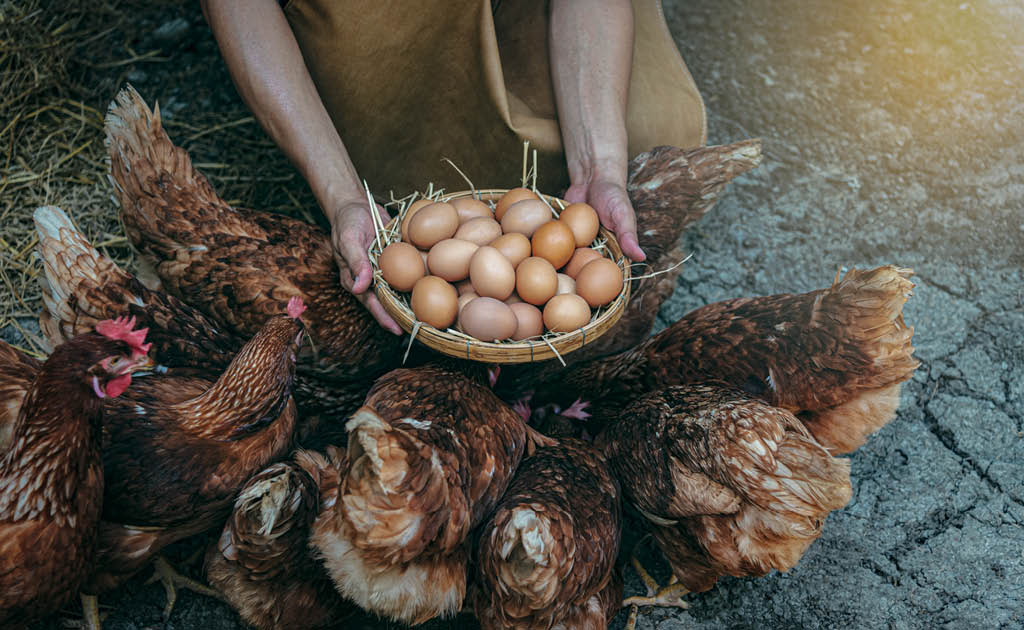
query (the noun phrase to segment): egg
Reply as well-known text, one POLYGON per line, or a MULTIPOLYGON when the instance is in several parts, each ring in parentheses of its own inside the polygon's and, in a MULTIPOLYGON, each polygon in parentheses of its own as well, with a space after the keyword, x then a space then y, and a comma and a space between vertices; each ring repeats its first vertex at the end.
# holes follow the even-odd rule
POLYGON ((514 268, 518 266, 523 260, 531 255, 531 247, 530 240, 522 234, 518 233, 510 233, 502 236, 493 241, 489 245, 500 252, 507 258, 514 268))
POLYGON ((575 279, 584 265, 595 259, 603 257, 600 253, 590 248, 577 248, 563 270, 565 274, 575 279))
POLYGON ((431 274, 438 276, 449 282, 457 282, 468 278, 470 261, 479 246, 471 242, 454 238, 443 240, 435 244, 430 250, 427 260, 428 269, 431 274))
POLYGON ((520 187, 514 188, 506 192, 497 202, 494 213, 495 218, 499 221, 503 218, 504 214, 509 207, 514 204, 525 199, 538 199, 537 195, 529 189, 520 187))
POLYGON ((438 202, 419 209, 409 222, 408 229, 408 234, 410 242, 417 247, 423 249, 428 249, 438 242, 453 236, 459 227, 458 215, 454 207, 444 202, 438 202))
POLYGON ((576 282, 573 278, 563 273, 557 273, 557 284, 556 295, 559 295, 569 293, 575 293, 576 282))
POLYGON ((410 204, 401 223, 401 229, 402 241, 409 242, 408 231, 408 225, 414 215, 422 208, 432 204, 435 201, 428 199, 418 199, 410 204))
POLYGON ((557 273, 549 261, 539 257, 528 257, 516 269, 516 291, 523 301, 536 305, 542 305, 555 295, 557 288, 557 273))
POLYGON ((576 277, 576 291, 590 306, 597 307, 611 302, 621 292, 623 285, 623 277, 621 269, 612 260, 605 258, 599 258, 589 262, 581 269, 576 277))
POLYGON ((494 220, 492 216, 480 217, 473 218, 461 224, 455 234, 455 238, 472 242, 478 245, 487 245, 502 235, 502 229, 499 223, 494 220))
POLYGON ((500 220, 503 233, 520 233, 530 239, 536 230, 542 225, 553 220, 553 216, 549 207, 542 201, 535 199, 527 199, 511 205, 500 220))
POLYGON ((587 203, 573 203, 568 206, 560 213, 559 220, 567 225, 573 233, 576 247, 585 247, 591 244, 598 234, 600 224, 597 212, 587 203))
POLYGON ((420 256, 420 252, 410 244, 402 242, 394 242, 384 248, 377 260, 378 265, 386 282, 394 289, 398 291, 409 291, 419 279, 426 275, 426 269, 420 256))
POLYGON ((510 337, 516 332, 517 324, 516 316, 509 306, 498 300, 488 297, 478 297, 464 306, 459 316, 459 327, 465 333, 482 341, 493 341, 506 339, 510 337))
POLYGON ((415 283, 413 288, 410 302, 412 310, 417 319, 440 330, 445 330, 454 322, 458 313, 458 303, 457 294, 454 287, 443 279, 436 276, 425 276, 415 283))
POLYGON ((509 305, 516 318, 517 324, 515 332, 510 336, 513 340, 518 341, 533 337, 538 337, 543 334, 544 330, 543 317, 541 311, 536 307, 524 302, 509 305))
POLYGON ((467 197, 461 197, 447 201, 456 209, 461 224, 466 222, 474 218, 481 218, 479 217, 494 219, 493 213, 487 204, 479 200, 467 197))
POLYGON ((563 294, 555 296, 548 301, 543 310, 543 322, 547 329, 554 332, 570 332, 583 327, 590 321, 591 315, 590 307, 582 297, 574 294, 563 294))
POLYGON ((515 272, 511 264, 496 248, 484 246, 478 249, 470 261, 470 279, 476 293, 481 296, 503 300, 509 297, 515 287, 516 279, 515 272))
POLYGON ((466 304, 470 301, 479 297, 476 293, 472 292, 468 292, 463 294, 459 295, 457 305, 458 303, 458 312, 461 313, 466 304))
POLYGON ((474 292, 475 293, 470 280, 467 279, 460 282, 455 283, 455 287, 457 291, 460 296, 466 293, 474 292))
POLYGON ((524 302, 515 291, 509 297, 504 300, 505 303, 510 306, 514 304, 524 302))
POLYGON ((575 250, 575 242, 573 233, 567 225, 560 221, 550 221, 537 228, 531 240, 532 254, 545 259, 556 269, 563 267, 573 255, 575 250))

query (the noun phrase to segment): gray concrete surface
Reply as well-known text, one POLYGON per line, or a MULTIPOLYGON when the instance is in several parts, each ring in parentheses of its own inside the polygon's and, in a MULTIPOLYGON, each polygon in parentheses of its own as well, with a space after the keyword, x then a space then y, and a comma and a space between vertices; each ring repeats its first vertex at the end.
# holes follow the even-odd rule
MULTIPOLYGON (((793 571, 760 579, 725 579, 711 592, 690 597, 689 611, 651 610, 639 617, 639 630, 735 628, 1024 628, 1024 365, 1024 9, 1013 0, 931 1, 666 0, 669 25, 706 99, 712 144, 756 136, 764 138, 766 161, 757 171, 735 182, 724 200, 684 238, 694 253, 675 295, 659 315, 662 325, 707 302, 737 296, 812 289, 829 283, 837 268, 894 263, 915 268, 917 288, 905 310, 923 366, 905 388, 899 417, 851 457, 855 492, 849 505, 829 518, 823 535, 793 571)), ((103 601, 116 607, 105 624, 109 630, 145 628, 238 628, 234 614, 220 604, 184 592, 169 623, 161 622, 162 589, 136 582, 103 601)), ((189 34, 198 41, 191 56, 208 65, 226 100, 235 99, 206 32, 194 19, 189 34)), ((177 116, 202 107, 182 92, 177 116)), ((639 581, 630 575, 630 589, 639 590, 639 581)), ((57 620, 39 627, 61 627, 57 620)))

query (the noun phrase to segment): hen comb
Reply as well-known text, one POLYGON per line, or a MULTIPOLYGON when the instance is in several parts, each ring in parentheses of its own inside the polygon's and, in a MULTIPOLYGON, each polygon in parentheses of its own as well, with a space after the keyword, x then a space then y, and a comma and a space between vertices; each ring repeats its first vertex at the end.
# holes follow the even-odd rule
POLYGON ((287 313, 291 318, 298 319, 306 309, 306 307, 302 299, 298 296, 294 296, 289 301, 287 305, 287 313))
POLYGON ((123 316, 112 320, 104 320, 96 324, 95 328, 96 332, 110 339, 124 341, 133 349, 133 357, 148 353, 152 343, 144 343, 149 328, 134 329, 136 322, 135 316, 123 316))

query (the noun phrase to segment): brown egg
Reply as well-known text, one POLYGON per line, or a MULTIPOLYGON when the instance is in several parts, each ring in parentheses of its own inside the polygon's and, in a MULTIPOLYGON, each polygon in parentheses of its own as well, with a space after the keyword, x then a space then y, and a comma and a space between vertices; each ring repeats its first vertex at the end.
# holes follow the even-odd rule
POLYGON ((514 188, 505 193, 497 202, 494 213, 496 220, 501 221, 507 209, 513 204, 525 199, 538 199, 537 195, 529 189, 520 187, 514 188))
POLYGON ((417 250, 419 253, 425 269, 427 268, 428 256, 428 252, 426 251, 421 250, 417 250))
POLYGON ((514 304, 524 302, 515 291, 508 298, 503 301, 510 306, 514 304))
POLYGON ((467 241, 453 238, 443 240, 435 244, 430 250, 427 260, 428 269, 431 274, 438 276, 449 282, 457 282, 468 278, 470 260, 478 248, 477 244, 467 241))
POLYGON ((523 260, 531 255, 531 247, 530 240, 522 234, 518 233, 510 233, 502 236, 496 239, 489 244, 503 254, 510 262, 515 269, 523 260))
POLYGON ((576 247, 585 247, 590 245, 597 236, 600 225, 598 214, 588 203, 572 203, 560 213, 559 220, 565 223, 573 233, 576 247))
POLYGON ((516 289, 518 294, 523 301, 536 305, 542 305, 555 295, 557 288, 557 273, 549 261, 539 257, 528 257, 516 269, 516 289))
POLYGON ((517 325, 517 319, 510 307, 498 300, 487 297, 479 297, 466 304, 459 316, 459 326, 463 332, 482 341, 493 341, 507 339, 515 333, 517 325))
POLYGON ((595 307, 609 303, 619 294, 623 286, 623 277, 621 269, 610 259, 601 258, 590 261, 582 268, 576 277, 576 293, 585 299, 590 306, 595 307))
POLYGON ((447 201, 456 209, 460 222, 464 223, 472 219, 481 217, 493 219, 494 215, 489 206, 484 202, 468 197, 461 197, 447 201))
POLYGON ((455 234, 455 238, 472 242, 478 245, 487 245, 502 235, 501 225, 490 216, 473 218, 461 224, 455 234))
POLYGON ((378 258, 377 262, 385 281, 394 289, 398 291, 409 291, 419 279, 426 275, 426 269, 420 256, 420 252, 410 244, 402 242, 394 242, 385 247, 378 258))
POLYGON ((463 308, 468 302, 479 297, 476 293, 472 292, 468 292, 463 294, 459 295, 458 300, 458 310, 460 314, 463 308))
POLYGON ((555 296, 548 301, 543 310, 543 321, 547 329, 554 332, 570 332, 583 327, 590 321, 591 315, 590 308, 582 297, 574 294, 564 294, 555 296))
POLYGON ((419 209, 410 221, 408 227, 408 235, 411 243, 421 249, 429 249, 439 241, 452 237, 458 228, 458 216, 454 207, 447 203, 438 202, 419 209))
POLYGON ((557 284, 556 295, 575 293, 576 282, 573 278, 563 273, 557 273, 557 284))
POLYGON ((515 272, 510 262, 494 247, 484 246, 479 248, 473 256, 470 263, 470 279, 476 293, 481 296, 503 300, 509 297, 515 287, 516 277, 515 272))
POLYGON ((517 326, 515 331, 511 336, 512 339, 518 341, 533 337, 538 337, 544 333, 544 327, 542 313, 537 307, 524 302, 509 305, 517 320, 517 326))
POLYGON ((454 322, 458 312, 458 303, 457 294, 454 287, 444 280, 436 276, 425 276, 416 283, 412 290, 411 307, 417 319, 440 330, 445 330, 454 322))
POLYGON ((555 219, 550 209, 544 202, 534 199, 527 199, 518 202, 509 207, 501 219, 501 227, 505 234, 516 232, 522 234, 528 238, 542 225, 555 219))
POLYGON ((467 279, 460 282, 454 284, 457 291, 460 296, 466 293, 475 292, 473 288, 470 280, 467 279))
POLYGON ((563 267, 573 255, 575 250, 575 244, 574 235, 567 225, 560 221, 551 221, 540 226, 533 235, 531 242, 533 256, 538 256, 547 260, 557 269, 563 267))
POLYGON ((603 257, 600 253, 590 248, 580 248, 576 250, 563 270, 565 274, 575 279, 584 265, 595 259, 603 257))
POLYGON ((414 215, 422 208, 432 204, 435 201, 428 199, 418 199, 411 203, 401 223, 401 229, 402 241, 409 242, 408 231, 408 225, 414 215))

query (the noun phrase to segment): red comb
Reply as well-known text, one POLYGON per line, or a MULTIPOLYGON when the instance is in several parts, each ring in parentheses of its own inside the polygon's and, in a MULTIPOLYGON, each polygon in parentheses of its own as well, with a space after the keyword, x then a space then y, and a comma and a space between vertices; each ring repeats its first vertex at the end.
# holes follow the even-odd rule
POLYGON ((290 318, 298 319, 306 309, 306 307, 302 299, 298 296, 294 296, 289 301, 287 305, 287 312, 290 318))
POLYGON ((95 328, 96 332, 110 339, 124 341, 133 349, 133 357, 148 353, 152 343, 143 343, 148 332, 148 328, 133 330, 136 323, 136 318, 123 316, 112 320, 105 320, 97 323, 95 328))

